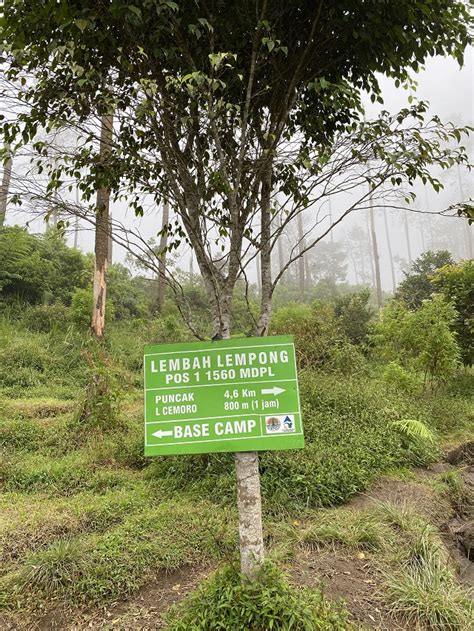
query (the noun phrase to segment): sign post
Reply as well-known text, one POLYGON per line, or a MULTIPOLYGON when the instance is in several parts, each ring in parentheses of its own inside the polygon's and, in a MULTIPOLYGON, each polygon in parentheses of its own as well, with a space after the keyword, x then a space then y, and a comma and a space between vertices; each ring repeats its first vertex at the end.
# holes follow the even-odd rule
POLYGON ((275 336, 153 346, 145 347, 144 369, 145 385, 145 455, 150 456, 220 452, 248 452, 302 448, 304 443, 293 339, 289 336, 275 336))

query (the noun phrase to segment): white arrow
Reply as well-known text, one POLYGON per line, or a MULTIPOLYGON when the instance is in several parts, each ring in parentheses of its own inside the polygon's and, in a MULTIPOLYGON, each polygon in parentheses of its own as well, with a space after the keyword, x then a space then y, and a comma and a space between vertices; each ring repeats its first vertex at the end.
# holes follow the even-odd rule
POLYGON ((277 395, 282 393, 286 390, 278 387, 274 387, 272 388, 266 389, 262 389, 261 392, 261 394, 268 394, 277 395))
POLYGON ((160 438, 168 436, 173 436, 173 431, 169 431, 159 430, 151 434, 154 436, 160 438))

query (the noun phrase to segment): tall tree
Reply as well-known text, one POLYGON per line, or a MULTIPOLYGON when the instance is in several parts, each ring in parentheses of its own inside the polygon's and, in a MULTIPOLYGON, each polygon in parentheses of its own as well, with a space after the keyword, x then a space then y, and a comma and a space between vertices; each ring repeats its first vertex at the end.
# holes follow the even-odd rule
POLYGON ((11 177, 12 169, 12 154, 10 144, 6 143, 4 150, 3 170, 2 181, 0 191, 0 228, 2 228, 4 224, 6 216, 11 177))
POLYGON ((387 245, 387 249, 389 260, 393 295, 396 291, 396 282, 395 269, 392 249, 390 233, 388 224, 387 209, 384 204, 383 211, 385 233, 387 245))
MULTIPOLYGON (((186 238, 191 242, 212 307, 215 336, 229 337, 232 294, 242 271, 244 243, 250 239, 261 255, 262 297, 257 333, 266 335, 270 318, 272 294, 284 271, 271 278, 271 251, 277 234, 272 234, 270 196, 273 182, 294 201, 285 226, 309 205, 311 191, 332 179, 326 167, 341 134, 352 133, 356 154, 347 154, 347 162, 374 159, 374 189, 391 179, 412 182, 416 176, 430 177, 427 166, 447 159, 436 121, 430 129, 431 140, 392 121, 361 128, 356 124, 361 110, 361 90, 369 90, 374 100, 381 97, 376 73, 382 73, 404 83, 429 54, 451 54, 460 59, 469 40, 467 8, 462 1, 438 0, 383 2, 379 0, 331 2, 304 0, 253 2, 245 4, 237 0, 208 3, 194 0, 156 1, 131 5, 125 1, 64 3, 48 0, 40 4, 23 1, 7 4, 3 23, 8 52, 14 60, 8 78, 13 81, 25 70, 36 76, 26 94, 30 108, 20 121, 26 138, 35 134, 38 121, 73 116, 82 121, 95 110, 105 84, 119 114, 118 150, 108 170, 110 188, 122 195, 127 181, 136 211, 142 212, 140 201, 143 192, 151 193, 159 201, 168 185, 179 220, 170 246, 186 238), (385 134, 387 125, 406 140, 403 152, 388 144, 385 134), (255 215, 260 215, 260 233, 255 235, 255 215), (288 160, 288 142, 293 154, 288 160)), ((263 558, 262 533, 256 517, 260 512, 257 454, 236 454, 242 572, 252 578, 263 558)), ((288 260, 287 266, 305 253, 300 251, 288 260)), ((307 249, 323 237, 308 239, 307 249)), ((451 159, 461 158, 450 150, 451 159)))
MULTIPOLYGON (((106 181, 102 180, 97 191, 96 206, 95 250, 95 266, 93 282, 93 306, 91 324, 92 333, 98 339, 102 339, 105 331, 105 316, 107 281, 106 277, 109 253, 110 223, 109 213, 110 191, 106 181)), ((101 128, 99 154, 99 162, 102 172, 106 169, 111 150, 113 138, 113 114, 103 114, 100 120, 101 128)))
POLYGON ((370 223, 371 239, 373 255, 375 282, 378 309, 382 308, 382 290, 381 281, 380 264, 376 231, 375 222, 374 210, 372 196, 369 196, 369 209, 370 223))
POLYGON ((166 262, 168 238, 170 205, 168 201, 164 200, 162 208, 162 220, 158 255, 159 259, 157 286, 157 305, 159 313, 163 312, 165 301, 166 275, 166 262))

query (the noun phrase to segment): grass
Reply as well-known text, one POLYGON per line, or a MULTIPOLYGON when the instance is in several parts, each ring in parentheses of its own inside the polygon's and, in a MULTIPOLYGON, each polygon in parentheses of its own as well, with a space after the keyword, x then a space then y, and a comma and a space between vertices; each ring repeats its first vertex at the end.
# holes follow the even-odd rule
MULTIPOLYGON (((111 399, 115 423, 95 423, 93 413, 84 424, 79 413, 89 370, 83 356, 85 340, 71 333, 38 334, 0 326, 3 391, 0 401, 0 486, 0 608, 14 608, 23 613, 54 601, 68 608, 99 606, 134 593, 158 572, 233 558, 236 548, 235 481, 232 454, 222 454, 144 459, 142 445, 143 436, 139 364, 140 354, 135 346, 127 355, 131 335, 118 328, 111 333, 110 350, 113 360, 109 366, 119 389, 126 389, 121 400, 111 399)), ((427 572, 420 571, 420 564, 429 563, 433 549, 444 564, 438 536, 407 509, 379 506, 361 514, 347 509, 329 510, 368 488, 375 476, 389 470, 401 470, 434 457, 437 448, 422 448, 397 431, 397 422, 415 418, 442 438, 447 432, 466 431, 473 410, 461 395, 408 395, 386 387, 378 378, 306 372, 300 376, 306 440, 306 449, 261 454, 261 476, 267 540, 275 557, 287 558, 297 549, 341 546, 382 558, 391 572, 387 575, 387 594, 394 594, 406 568, 421 590, 417 597, 422 604, 422 594, 436 594, 434 577, 430 593, 427 572)), ((315 625, 292 628, 346 628, 345 613, 331 607, 318 593, 298 592, 281 576, 270 572, 266 589, 259 597, 238 592, 236 575, 229 572, 211 580, 170 625, 174 630, 201 601, 211 603, 209 612, 201 611, 204 620, 220 598, 228 616, 234 616, 229 596, 257 603, 260 614, 266 606, 271 620, 280 605, 274 588, 293 604, 296 620, 302 611, 315 625), (223 581, 228 591, 220 594, 215 581, 223 581)), ((454 474, 442 479, 441 486, 453 494, 461 492, 454 474)), ((407 606, 406 615, 429 619, 422 605, 416 614, 407 606)), ((389 598, 393 607, 404 600, 401 595, 389 598)), ((463 602, 452 587, 453 603, 463 602)))
POLYGON ((436 552, 430 552, 422 556, 417 562, 386 574, 385 578, 386 586, 386 598, 392 613, 403 616, 413 628, 426 628, 459 631, 470 628, 474 615, 473 603, 467 592, 460 587, 456 579, 454 572, 436 552))
POLYGON ((166 617, 169 631, 206 631, 214 629, 243 629, 251 631, 278 629, 282 631, 316 631, 345 629, 351 628, 344 610, 324 598, 320 592, 306 588, 298 589, 291 584, 283 572, 273 565, 268 564, 262 569, 257 583, 251 584, 243 580, 234 566, 224 568, 205 581, 196 592, 186 599, 184 603, 172 609, 166 617))

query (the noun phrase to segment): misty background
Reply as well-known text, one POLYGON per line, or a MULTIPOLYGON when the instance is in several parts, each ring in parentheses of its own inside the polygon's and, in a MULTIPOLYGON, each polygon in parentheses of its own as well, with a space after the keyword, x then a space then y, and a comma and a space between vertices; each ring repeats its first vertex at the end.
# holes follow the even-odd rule
MULTIPOLYGON (((384 292, 391 292, 409 266, 423 251, 448 249, 456 259, 472 258, 473 230, 463 218, 440 216, 435 214, 455 203, 473 198, 472 177, 467 170, 456 167, 448 171, 433 173, 445 186, 438 194, 428 185, 417 184, 413 189, 417 197, 409 211, 375 208, 375 223, 380 261, 382 287, 384 292)), ((460 68, 454 59, 437 57, 430 60, 423 71, 414 76, 419 84, 415 93, 396 87, 390 79, 380 77, 384 104, 372 104, 369 99, 365 100, 367 120, 374 118, 383 108, 393 114, 409 104, 409 96, 431 103, 429 113, 460 126, 474 125, 473 81, 474 50, 471 46, 466 52, 464 67, 460 68)), ((372 261, 368 211, 356 211, 350 215, 307 255, 306 277, 315 283, 321 270, 333 268, 334 280, 359 285, 374 285, 374 273, 372 261)), ((144 204, 146 211, 143 217, 137 218, 124 202, 111 204, 111 212, 113 219, 138 232, 144 240, 156 239, 161 227, 161 211, 151 200, 144 204)), ((47 226, 43 216, 10 204, 7 213, 6 224, 27 225, 32 233, 43 233, 47 226)), ((94 245, 93 227, 72 219, 65 233, 68 245, 75 245, 85 252, 92 252, 94 245)), ((350 196, 340 196, 319 208, 320 223, 315 234, 322 233, 350 202, 350 196)), ((189 246, 182 244, 173 265, 184 271, 198 271, 189 246)), ((113 261, 130 266, 130 258, 123 247, 113 244, 113 261)), ((255 259, 247 271, 248 281, 257 283, 257 263, 255 259)), ((13 173, 20 177, 25 158, 13 161, 13 173)), ((308 209, 303 216, 303 223, 311 224, 313 209, 308 209)), ((462 142, 468 145, 472 156, 473 139, 462 142)), ((291 230, 298 231, 294 225, 286 236, 291 247, 291 230)), ((298 263, 294 263, 292 272, 296 276, 298 263)), ((278 254, 275 248, 273 255, 275 260, 278 254)))

